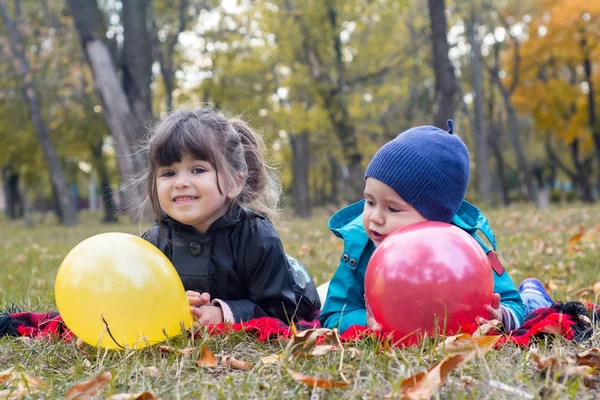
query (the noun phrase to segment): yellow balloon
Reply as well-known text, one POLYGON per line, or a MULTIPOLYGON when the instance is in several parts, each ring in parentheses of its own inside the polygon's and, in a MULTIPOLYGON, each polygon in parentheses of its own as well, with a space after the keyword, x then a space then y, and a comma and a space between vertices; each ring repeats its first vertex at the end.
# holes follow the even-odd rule
POLYGON ((153 245, 138 237, 123 233, 105 233, 88 238, 72 249, 63 261, 57 273, 55 295, 58 310, 66 325, 76 336, 91 345, 114 349, 121 348, 142 348, 181 334, 183 327, 189 329, 193 320, 182 283, 174 267, 165 255, 153 245))

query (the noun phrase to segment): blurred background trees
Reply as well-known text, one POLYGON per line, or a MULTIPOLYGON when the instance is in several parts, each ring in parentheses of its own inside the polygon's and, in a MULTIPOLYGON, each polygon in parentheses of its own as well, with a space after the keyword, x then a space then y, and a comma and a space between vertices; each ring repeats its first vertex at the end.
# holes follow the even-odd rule
POLYGON ((312 207, 339 206, 362 198, 364 168, 377 148, 407 128, 422 124, 433 124, 446 129, 446 119, 454 118, 455 132, 465 140, 473 156, 469 199, 480 205, 497 206, 516 201, 531 201, 544 208, 552 201, 596 201, 600 184, 600 2, 573 0, 492 1, 412 0, 173 0, 76 0, 28 2, 20 0, 0 0, 0 157, 4 211, 9 218, 20 218, 29 210, 54 210, 63 224, 75 224, 77 209, 104 207, 104 221, 114 221, 116 212, 123 212, 124 199, 135 199, 143 195, 124 183, 144 169, 144 156, 138 151, 151 124, 173 108, 210 104, 230 116, 241 115, 264 135, 274 163, 280 168, 286 194, 284 201, 300 216, 309 216, 312 207))

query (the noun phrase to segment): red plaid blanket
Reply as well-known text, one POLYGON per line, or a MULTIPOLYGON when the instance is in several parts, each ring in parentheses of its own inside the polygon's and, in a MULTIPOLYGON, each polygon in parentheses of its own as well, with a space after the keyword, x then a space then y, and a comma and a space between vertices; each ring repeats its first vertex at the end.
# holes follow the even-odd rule
MULTIPOLYGON (((594 323, 600 322, 600 308, 590 304, 585 304, 578 302, 555 302, 551 307, 538 309, 527 317, 522 327, 508 332, 492 331, 488 335, 503 335, 499 343, 511 342, 523 346, 528 346, 533 338, 541 338, 545 335, 559 335, 568 340, 580 341, 591 337, 594 323)), ((14 309, 0 314, 0 336, 25 336, 33 338, 59 337, 65 340, 71 340, 74 335, 65 325, 57 312, 42 313, 20 312, 14 309)), ((281 338, 290 338, 293 334, 292 329, 286 323, 274 318, 262 317, 242 323, 213 325, 209 327, 209 332, 215 335, 233 332, 244 331, 255 336, 258 341, 263 341, 281 338)), ((393 332, 373 332, 364 326, 353 326, 341 335, 341 340, 346 342, 359 340, 368 337, 384 340, 396 339, 393 332)), ((320 327, 319 321, 301 321, 296 324, 296 331, 320 327)), ((471 333, 476 330, 477 326, 469 326, 462 330, 471 333)))

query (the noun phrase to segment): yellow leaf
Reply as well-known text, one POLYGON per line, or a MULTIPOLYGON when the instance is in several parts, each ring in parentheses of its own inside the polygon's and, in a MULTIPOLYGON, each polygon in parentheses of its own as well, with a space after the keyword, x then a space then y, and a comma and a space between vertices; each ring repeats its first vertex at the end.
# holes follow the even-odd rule
POLYGON ((573 254, 574 246, 579 242, 580 242, 585 232, 584 231, 580 231, 580 232, 573 236, 568 240, 567 245, 568 254, 571 255, 573 254))
POLYGON ((210 349, 204 346, 203 346, 201 351, 196 362, 196 363, 198 367, 211 368, 215 368, 217 365, 217 360, 215 356, 210 349))
POLYGON ((448 342, 449 338, 441 345, 437 348, 443 347, 446 353, 452 354, 463 353, 467 353, 475 351, 480 351, 483 355, 493 348, 493 347, 502 336, 472 336, 467 334, 463 334, 452 338, 457 338, 448 342))

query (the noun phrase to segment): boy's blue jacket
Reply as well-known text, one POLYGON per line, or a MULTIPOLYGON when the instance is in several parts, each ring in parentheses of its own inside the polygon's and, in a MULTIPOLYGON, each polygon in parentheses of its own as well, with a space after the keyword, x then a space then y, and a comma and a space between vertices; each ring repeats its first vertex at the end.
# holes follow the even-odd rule
MULTIPOLYGON (((364 298, 364 282, 367 265, 375 247, 372 241, 368 238, 362 223, 362 214, 364 206, 364 199, 343 209, 333 215, 329 222, 329 227, 333 233, 344 241, 344 250, 338 267, 330 283, 326 300, 320 315, 320 319, 322 326, 329 328, 337 327, 342 333, 354 324, 366 326, 366 312, 364 298)), ((481 231, 492 245, 494 251, 496 247, 496 241, 487 219, 476 207, 464 200, 459 210, 451 222, 473 236, 480 244, 486 253, 490 250, 483 240, 477 235, 477 231, 481 231)), ((517 289, 506 271, 499 275, 494 268, 494 292, 500 294, 502 306, 509 309, 518 321, 519 326, 523 323, 525 307, 517 289)))

